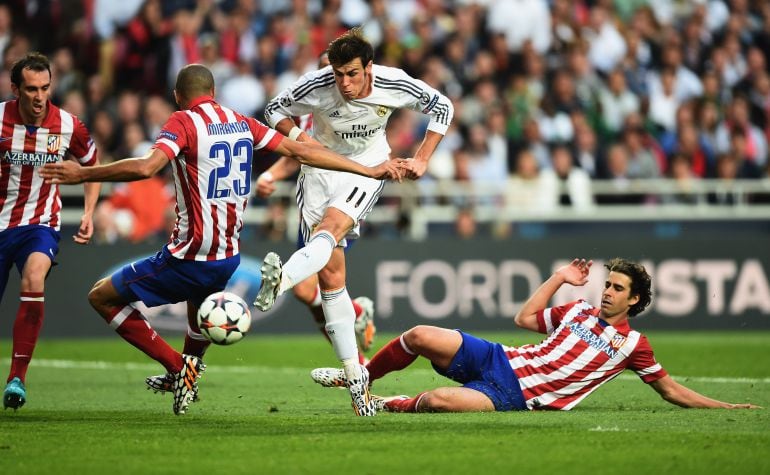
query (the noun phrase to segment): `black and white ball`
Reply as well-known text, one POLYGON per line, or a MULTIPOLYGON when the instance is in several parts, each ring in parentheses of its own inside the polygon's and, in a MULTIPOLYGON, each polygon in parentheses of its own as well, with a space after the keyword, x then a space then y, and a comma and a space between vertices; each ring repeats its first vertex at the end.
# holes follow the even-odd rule
POLYGON ((215 293, 207 297, 201 304, 197 314, 197 320, 201 333, 212 342, 219 345, 230 345, 241 340, 250 327, 251 317, 249 308, 242 298, 235 294, 226 291, 215 293))

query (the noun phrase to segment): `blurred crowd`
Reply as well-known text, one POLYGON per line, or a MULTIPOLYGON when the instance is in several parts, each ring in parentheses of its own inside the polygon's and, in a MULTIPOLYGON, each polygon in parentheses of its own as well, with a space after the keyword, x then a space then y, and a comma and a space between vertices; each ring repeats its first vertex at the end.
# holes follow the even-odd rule
MULTIPOLYGON (((54 64, 54 102, 78 116, 89 126, 104 162, 145 152, 174 107, 170 93, 177 70, 193 61, 207 65, 214 73, 220 103, 261 119, 266 101, 316 66, 318 56, 332 39, 352 26, 361 26, 375 48, 375 62, 398 67, 446 93, 455 102, 455 122, 432 160, 427 178, 468 181, 473 187, 500 188, 503 205, 545 210, 567 205, 586 210, 596 203, 639 202, 650 197, 612 194, 597 198, 590 188, 600 179, 621 189, 634 179, 669 177, 685 183, 702 178, 747 179, 769 177, 768 144, 770 140, 770 2, 763 0, 106 0, 12 0, 0 5, 0 49, 3 65, 0 96, 10 98, 8 67, 31 48, 48 54, 54 64)), ((388 133, 394 156, 411 156, 426 126, 422 116, 400 111, 392 117, 388 133)), ((128 226, 114 223, 103 239, 143 240, 128 226)), ((714 193, 708 202, 730 204, 733 196, 714 193)), ((669 195, 666 200, 689 202, 691 194, 669 195)), ((143 198, 133 205, 157 208, 157 204, 143 198)), ((464 218, 474 201, 458 203, 464 218)), ((272 162, 263 159, 254 171, 255 176, 272 162)), ((125 206, 127 199, 115 199, 114 207, 125 206)), ((151 193, 160 200, 168 199, 164 193, 151 193)))

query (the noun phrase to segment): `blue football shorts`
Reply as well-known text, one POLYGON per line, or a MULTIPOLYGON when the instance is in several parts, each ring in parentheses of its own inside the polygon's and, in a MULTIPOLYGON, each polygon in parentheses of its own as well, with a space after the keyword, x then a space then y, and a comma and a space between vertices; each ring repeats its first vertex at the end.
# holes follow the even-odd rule
POLYGON ((155 255, 127 265, 115 272, 111 277, 112 283, 120 295, 130 302, 141 301, 149 307, 191 300, 197 306, 210 294, 224 290, 228 281, 237 268, 240 262, 239 254, 223 260, 213 261, 200 261, 179 259, 172 256, 165 246, 155 255))
POLYGON ((526 410, 525 399, 517 377, 511 367, 503 349, 502 345, 482 339, 458 330, 462 337, 463 341, 460 348, 445 372, 433 365, 436 372, 457 382, 462 383, 464 387, 476 390, 486 395, 493 403, 497 411, 526 410))
POLYGON ((41 225, 26 225, 3 230, 0 234, 0 299, 4 292, 11 267, 15 264, 20 274, 30 254, 37 252, 43 253, 51 259, 52 265, 56 265, 55 258, 59 251, 60 232, 50 227, 41 225))

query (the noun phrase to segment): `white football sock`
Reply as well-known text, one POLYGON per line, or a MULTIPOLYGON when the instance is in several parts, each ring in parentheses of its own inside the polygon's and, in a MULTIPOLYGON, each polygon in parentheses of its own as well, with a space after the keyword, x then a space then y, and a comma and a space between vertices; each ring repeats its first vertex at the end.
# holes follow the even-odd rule
POLYGON ((291 288, 296 283, 303 281, 323 268, 328 262, 337 243, 333 235, 327 231, 320 231, 312 236, 308 241, 304 247, 296 251, 282 267, 282 280, 279 289, 279 295, 291 288))
POLYGON ((331 291, 322 291, 322 304, 326 321, 325 328, 333 345, 336 354, 339 360, 347 367, 349 360, 358 365, 358 351, 354 329, 354 322, 355 316, 353 311, 352 302, 346 288, 331 291))

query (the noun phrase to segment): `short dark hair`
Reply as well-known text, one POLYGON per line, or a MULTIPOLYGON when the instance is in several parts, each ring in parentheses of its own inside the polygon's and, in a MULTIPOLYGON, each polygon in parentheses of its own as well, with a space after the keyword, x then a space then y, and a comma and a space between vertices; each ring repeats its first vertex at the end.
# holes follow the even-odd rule
POLYGON ((25 69, 29 69, 37 72, 48 71, 51 76, 50 62, 46 56, 38 52, 28 52, 25 56, 14 63, 11 70, 11 83, 18 87, 20 87, 23 80, 22 75, 22 71, 25 69))
POLYGON ((631 281, 630 296, 639 296, 639 301, 629 308, 629 317, 634 317, 643 311, 652 301, 651 278, 644 267, 640 264, 621 258, 614 258, 604 265, 611 272, 619 272, 629 277, 631 281))
POLYGON ((190 64, 183 67, 179 72, 177 76, 175 87, 176 92, 185 99, 190 100, 203 95, 209 94, 214 87, 214 79, 210 70, 204 66, 199 64, 190 64))
POLYGON ((361 60, 362 65, 365 67, 373 60, 374 54, 372 45, 366 40, 360 27, 356 27, 349 30, 331 42, 328 48, 328 55, 330 63, 336 67, 344 65, 357 58, 361 60))

